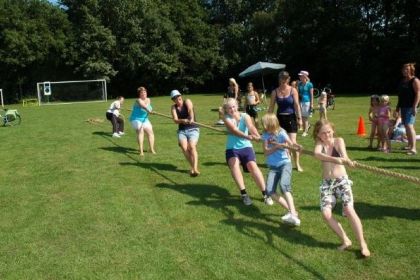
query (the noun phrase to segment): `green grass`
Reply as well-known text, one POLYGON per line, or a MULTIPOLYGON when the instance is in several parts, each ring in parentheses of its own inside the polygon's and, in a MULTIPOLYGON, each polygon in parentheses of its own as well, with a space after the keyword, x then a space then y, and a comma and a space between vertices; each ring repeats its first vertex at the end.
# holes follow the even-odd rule
MULTIPOLYGON (((110 138, 110 123, 93 125, 86 122, 87 118, 103 118, 108 104, 93 103, 38 107, 17 107, 23 118, 21 126, 0 128, 2 167, 0 171, 0 279, 9 279, 289 279, 418 279, 420 275, 420 242, 418 238, 420 226, 419 185, 358 169, 348 170, 354 182, 355 207, 363 222, 365 235, 373 255, 370 259, 360 259, 356 240, 346 219, 336 215, 354 242, 353 250, 339 253, 335 248, 340 242, 323 221, 319 212, 318 189, 321 178, 320 163, 308 156, 302 156, 303 173, 293 173, 294 198, 303 223, 298 229, 279 224, 280 216, 286 212, 277 205, 272 207, 264 205, 259 192, 249 176, 245 177, 248 190, 254 200, 254 206, 246 207, 242 203, 224 160, 225 135, 205 128, 201 130, 199 149, 201 176, 192 179, 188 175, 188 167, 177 145, 176 126, 169 120, 156 115, 151 117, 156 137, 156 156, 146 152, 144 159, 138 156, 134 132, 126 121, 127 135, 120 139, 110 138)), ((329 111, 329 118, 336 123, 338 134, 345 138, 350 157, 366 164, 414 176, 420 177, 420 156, 409 157, 399 150, 400 144, 393 144, 395 152, 388 154, 366 150, 367 140, 355 135, 359 115, 367 116, 369 98, 359 97, 338 97, 336 111, 329 111)), ((218 107, 221 97, 215 95, 192 95, 199 122, 210 124, 216 120, 218 114, 210 109, 218 107)), ((154 110, 168 115, 171 101, 168 97, 151 98, 154 110)), ((254 144, 263 174, 267 173, 260 144, 254 144)), ((313 140, 299 136, 298 140, 310 151, 313 146, 313 140)), ((125 108, 130 108, 133 100, 126 100, 125 108)))

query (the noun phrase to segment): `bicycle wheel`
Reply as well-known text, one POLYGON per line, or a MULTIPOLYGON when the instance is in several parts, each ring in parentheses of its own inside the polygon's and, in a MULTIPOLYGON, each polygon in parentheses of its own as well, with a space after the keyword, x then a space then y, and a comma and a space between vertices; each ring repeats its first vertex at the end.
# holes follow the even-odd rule
POLYGON ((320 95, 320 90, 316 88, 313 88, 313 94, 314 98, 318 98, 320 95))
POLYGON ((21 116, 17 113, 14 115, 6 115, 5 117, 4 126, 12 126, 19 125, 21 122, 21 116))

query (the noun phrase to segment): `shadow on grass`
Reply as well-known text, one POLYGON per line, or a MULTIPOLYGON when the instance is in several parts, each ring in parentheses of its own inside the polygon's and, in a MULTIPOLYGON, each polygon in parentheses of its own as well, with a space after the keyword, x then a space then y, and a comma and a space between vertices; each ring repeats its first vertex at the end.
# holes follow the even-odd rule
POLYGON ((144 168, 149 169, 153 171, 157 169, 157 170, 168 171, 173 171, 180 172, 180 171, 188 173, 188 170, 178 170, 176 166, 171 164, 158 163, 152 162, 142 162, 137 160, 136 162, 121 162, 120 165, 125 166, 131 165, 134 166, 138 166, 144 168))
MULTIPOLYGON (((402 219, 413 220, 420 220, 420 209, 412 209, 400 207, 381 205, 375 205, 367 203, 359 202, 360 203, 355 203, 355 207, 356 211, 359 215, 362 220, 369 219, 383 219, 386 217, 393 217, 402 219)), ((303 206, 302 209, 313 211, 319 211, 319 207, 313 206, 303 206)), ((340 211, 341 208, 338 204, 334 212, 336 213, 340 211)))
POLYGON ((110 151, 113 152, 126 154, 127 153, 138 154, 138 151, 136 149, 124 147, 122 146, 113 146, 109 147, 102 147, 98 148, 106 151, 110 151))
POLYGON ((171 184, 161 183, 156 185, 159 188, 174 190, 180 193, 188 195, 195 199, 186 203, 189 205, 198 206, 206 206, 221 212, 227 218, 220 222, 226 225, 235 227, 238 232, 254 239, 258 239, 269 244, 282 255, 286 258, 293 261, 299 266, 318 279, 324 279, 321 273, 292 256, 280 248, 274 242, 274 237, 279 237, 292 244, 299 244, 310 247, 332 248, 336 248, 337 245, 333 243, 321 242, 308 235, 301 232, 296 228, 282 224, 278 226, 280 218, 276 215, 262 213, 259 208, 254 205, 248 206, 244 206, 238 196, 233 196, 225 189, 215 185, 197 184, 171 184), (236 212, 231 207, 235 207, 241 215, 248 217, 246 218, 235 218, 236 212))

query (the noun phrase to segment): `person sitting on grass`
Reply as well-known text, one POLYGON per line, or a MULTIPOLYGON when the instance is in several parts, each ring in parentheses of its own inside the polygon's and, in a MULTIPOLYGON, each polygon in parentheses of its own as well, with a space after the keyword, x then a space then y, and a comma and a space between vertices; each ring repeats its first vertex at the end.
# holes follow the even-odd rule
POLYGON ((348 158, 344 141, 342 138, 335 137, 335 131, 333 123, 323 119, 318 121, 315 125, 313 133, 313 137, 315 141, 314 156, 322 162, 323 178, 320 188, 320 200, 322 215, 328 225, 338 236, 341 240, 342 244, 337 249, 342 251, 347 249, 353 244, 345 232, 342 226, 332 215, 332 211, 338 198, 342 199, 343 213, 349 220, 352 228, 360 245, 362 257, 370 257, 370 252, 364 237, 362 223, 355 210, 353 203, 352 182, 348 177, 344 164, 352 167, 356 164, 348 158))
POLYGON ((289 138, 286 131, 280 127, 277 117, 273 114, 270 113, 263 116, 262 121, 264 132, 262 136, 263 141, 263 150, 266 157, 266 161, 269 171, 267 178, 267 195, 271 196, 273 200, 277 202, 286 209, 288 210, 288 213, 281 218, 282 221, 297 226, 299 226, 301 222, 296 211, 292 194, 291 178, 292 172, 292 166, 289 152, 286 148, 294 146, 301 150, 302 146, 293 143, 289 138), (277 185, 279 185, 283 196, 279 196, 276 192, 277 185))
POLYGON ((109 108, 106 113, 106 118, 112 123, 112 127, 113 131, 112 137, 120 138, 124 133, 124 119, 121 117, 120 112, 121 107, 124 102, 124 97, 122 96, 118 96, 114 102, 112 102, 109 108))
POLYGON ((151 154, 156 154, 154 147, 154 136, 152 124, 148 118, 148 115, 152 113, 152 108, 150 98, 147 97, 147 91, 145 87, 139 87, 137 91, 139 97, 134 103, 130 119, 132 126, 136 131, 137 136, 137 140, 139 147, 139 152, 140 156, 144 156, 143 148, 144 136, 145 131, 148 139, 151 154))
POLYGON ((199 126, 195 124, 196 118, 193 106, 193 104, 190 99, 183 100, 181 93, 177 90, 172 90, 170 95, 172 100, 174 103, 171 107, 171 111, 174 122, 178 125, 178 142, 180 146, 185 157, 190 165, 190 177, 197 177, 200 173, 198 169, 198 158, 197 145, 200 131, 199 126))
POLYGON ((251 205, 252 201, 246 191, 245 185, 242 173, 240 169, 241 164, 244 170, 250 172, 255 182, 260 189, 265 203, 269 205, 273 204, 271 197, 267 196, 264 178, 256 162, 256 158, 251 141, 253 140, 258 141, 261 137, 251 120, 250 116, 245 113, 241 113, 238 111, 236 99, 230 98, 223 104, 224 114, 224 122, 228 132, 226 147, 226 161, 230 169, 233 178, 240 192, 244 205, 251 205))

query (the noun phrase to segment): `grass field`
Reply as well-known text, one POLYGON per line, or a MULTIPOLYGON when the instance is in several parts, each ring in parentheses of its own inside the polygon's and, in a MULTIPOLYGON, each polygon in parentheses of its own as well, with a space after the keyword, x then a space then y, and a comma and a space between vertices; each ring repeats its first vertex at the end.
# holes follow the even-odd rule
MULTIPOLYGON (((108 103, 97 103, 34 107, 9 106, 19 110, 23 118, 21 126, 0 128, 2 166, 0 170, 0 279, 297 279, 420 279, 420 224, 420 185, 358 169, 347 170, 354 183, 355 207, 363 222, 365 235, 372 253, 369 259, 360 259, 358 245, 347 221, 340 214, 339 206, 336 213, 354 244, 350 251, 337 252, 339 241, 323 221, 319 210, 318 189, 321 177, 320 163, 308 156, 302 156, 303 173, 293 173, 294 198, 302 221, 301 227, 295 228, 280 224, 280 217, 286 213, 280 206, 265 206, 260 193, 248 174, 245 179, 254 204, 249 207, 243 205, 224 160, 225 135, 215 131, 202 128, 199 144, 200 167, 202 174, 196 178, 188 177, 188 167, 177 145, 176 127, 170 120, 157 116, 151 116, 156 138, 156 155, 146 153, 143 159, 138 156, 134 132, 126 121, 127 134, 120 139, 110 138, 111 127, 109 123, 89 124, 86 120, 90 118, 104 118, 108 103)), ((366 164, 414 176, 420 177, 420 155, 408 157, 400 150, 401 144, 393 144, 394 153, 386 154, 366 149, 368 141, 355 135, 359 115, 367 116, 369 97, 339 97, 335 111, 329 111, 329 118, 336 123, 338 134, 345 139, 350 157, 366 164)), ((215 109, 222 98, 215 95, 191 95, 200 122, 211 124, 217 119, 215 109)), ((171 100, 167 97, 157 97, 151 99, 155 110, 168 115, 171 100)), ((254 144, 263 174, 267 174, 260 144, 254 144)), ((299 136, 298 140, 308 151, 313 148, 313 140, 299 136)), ((126 100, 125 107, 130 108, 134 100, 126 100)), ((396 98, 390 99, 394 105, 396 98)))

